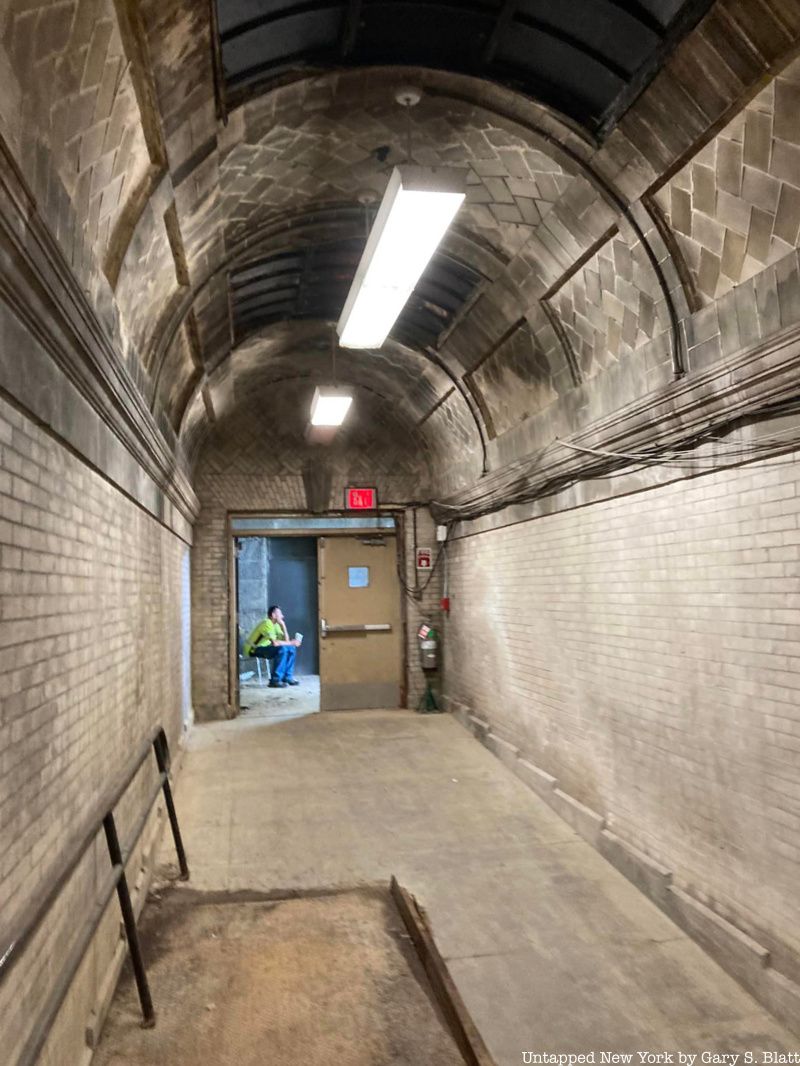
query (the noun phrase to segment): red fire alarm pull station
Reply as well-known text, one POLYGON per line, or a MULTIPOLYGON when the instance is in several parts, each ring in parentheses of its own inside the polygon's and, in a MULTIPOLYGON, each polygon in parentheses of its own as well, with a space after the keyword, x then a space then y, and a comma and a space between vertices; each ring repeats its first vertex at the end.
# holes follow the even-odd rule
POLYGON ((378 495, 376 487, 347 487, 345 491, 345 507, 348 510, 365 511, 374 511, 378 509, 378 495))

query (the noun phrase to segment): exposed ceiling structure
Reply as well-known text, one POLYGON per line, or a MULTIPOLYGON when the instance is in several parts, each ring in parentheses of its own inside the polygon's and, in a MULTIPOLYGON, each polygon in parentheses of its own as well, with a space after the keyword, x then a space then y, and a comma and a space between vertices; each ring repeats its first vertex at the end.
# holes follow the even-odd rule
MULTIPOLYGON (((239 343, 260 328, 287 319, 336 320, 342 309, 365 245, 365 239, 356 237, 325 242, 275 254, 235 270, 230 275, 232 313, 235 343, 239 343)), ((482 278, 478 272, 443 252, 436 252, 392 332, 396 340, 413 348, 425 348, 433 344, 470 297, 482 278)))
POLYGON ((225 92, 229 107, 294 75, 344 66, 402 65, 426 67, 478 76, 509 86, 558 110, 579 125, 595 132, 606 132, 654 74, 667 53, 708 8, 711 0, 522 0, 474 0, 467 2, 388 0, 318 0, 215 0, 225 92))
MULTIPOLYGON (((154 402, 163 405, 191 455, 206 429, 229 410, 247 377, 238 351, 243 345, 269 368, 278 346, 291 345, 296 375, 308 375, 315 359, 302 326, 317 330, 327 351, 370 225, 363 204, 381 198, 393 166, 403 163, 460 168, 466 175, 467 201, 389 337, 392 361, 440 375, 438 388, 413 401, 413 423, 452 471, 470 454, 467 477, 486 466, 488 446, 563 399, 590 412, 592 406, 572 395, 644 347, 680 374, 679 323, 692 311, 673 250, 645 195, 741 92, 728 70, 731 28, 739 13, 703 17, 711 0, 601 0, 444 3, 383 0, 326 4, 288 0, 231 0, 203 12, 185 0, 148 0, 148 41, 175 197, 177 229, 161 247, 185 273, 184 289, 149 315, 154 402), (421 91, 421 102, 409 110, 398 105, 398 91, 408 83, 421 91), (685 73, 696 68, 702 91, 689 90, 685 73)), ((353 382, 381 391, 390 404, 405 404, 405 374, 394 373, 377 389, 378 360, 365 360, 353 382)), ((260 378, 270 404, 280 391, 271 371, 260 378)), ((741 85, 752 84, 753 72, 742 58, 741 85)))
MULTIPOLYGON (((736 0, 469 0, 460 4, 429 0, 143 0, 135 6, 99 0, 97 19, 72 21, 78 0, 41 7, 36 28, 42 52, 31 79, 29 4, 7 0, 7 74, 18 86, 19 112, 7 133, 34 202, 171 445, 193 459, 207 436, 247 401, 272 418, 327 368, 332 336, 370 225, 363 204, 380 200, 395 164, 463 170, 467 199, 381 351, 340 358, 340 374, 374 399, 374 417, 389 409, 447 477, 460 466, 474 479, 490 459, 501 465, 554 431, 551 413, 590 420, 613 408, 612 377, 629 374, 633 355, 653 373, 680 371, 680 344, 699 293, 713 294, 725 254, 677 239, 670 226, 686 228, 687 188, 667 189, 700 148, 790 55, 800 32, 800 7, 775 0, 746 3, 736 0), (422 93, 410 111, 397 103, 398 91, 408 84, 422 93)), ((783 100, 776 99, 775 135, 782 133, 783 100)))

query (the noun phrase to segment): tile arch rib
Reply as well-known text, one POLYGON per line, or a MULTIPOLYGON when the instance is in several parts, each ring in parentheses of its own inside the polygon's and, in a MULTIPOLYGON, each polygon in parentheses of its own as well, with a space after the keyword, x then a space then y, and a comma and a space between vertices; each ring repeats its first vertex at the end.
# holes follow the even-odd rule
MULTIPOLYGON (((420 354, 395 343, 378 353, 342 349, 336 361, 336 383, 350 387, 369 399, 369 406, 383 405, 376 415, 378 422, 390 421, 414 455, 424 456, 429 475, 434 451, 445 461, 454 462, 464 447, 479 456, 479 441, 468 410, 456 408, 450 415, 450 424, 457 427, 458 443, 448 439, 443 423, 437 428, 430 417, 453 391, 446 374, 420 354)), ((290 413, 296 447, 304 448, 304 422, 298 420, 298 409, 307 414, 314 385, 332 381, 329 325, 317 322, 296 321, 270 325, 232 351, 209 377, 208 386, 212 393, 217 425, 236 417, 236 412, 263 397, 264 412, 283 410, 275 396, 288 384, 301 396, 290 413)), ((188 407, 181 433, 184 450, 191 462, 195 464, 205 439, 215 430, 204 416, 202 398, 198 389, 188 407)))
MULTIPOLYGON (((530 151, 555 160, 560 172, 570 176, 572 183, 552 206, 559 214, 558 225, 570 224, 569 215, 577 201, 591 201, 591 210, 603 218, 604 226, 576 234, 579 253, 592 245, 595 231, 605 232, 610 220, 638 234, 644 248, 659 242, 660 236, 639 204, 630 211, 627 197, 591 158, 597 146, 560 123, 545 109, 526 101, 526 112, 514 114, 514 95, 505 91, 505 114, 501 120, 491 107, 468 98, 463 90, 487 84, 472 78, 458 78, 458 87, 439 85, 433 71, 421 71, 421 77, 431 98, 454 110, 460 121, 463 114, 479 114, 487 121, 502 121, 505 135, 519 137, 530 151)), ((283 226, 289 233, 298 229, 297 219, 316 213, 350 210, 354 227, 363 216, 359 208, 341 197, 335 205, 306 197, 302 204, 247 219, 247 224, 231 223, 232 216, 221 210, 217 217, 224 234, 221 255, 193 259, 191 271, 193 282, 154 342, 156 353, 151 363, 158 378, 165 370, 170 337, 180 330, 188 305, 196 301, 205 287, 218 280, 222 263, 230 264, 236 251, 258 253, 266 235, 283 226), (198 277, 198 264, 208 270, 203 278, 198 277)), ((471 245, 473 251, 483 242, 488 258, 504 264, 506 291, 520 295, 507 325, 526 316, 534 334, 543 326, 539 299, 571 265, 554 262, 533 226, 526 228, 526 246, 517 251, 489 242, 485 233, 469 225, 470 232, 461 234, 471 245), (535 259, 541 250, 538 265, 541 280, 532 285, 528 277, 517 283, 527 264, 520 260, 535 259)), ((286 90, 279 90, 241 106, 217 137, 217 149, 222 169, 258 127, 270 127, 283 112, 282 98, 286 90)), ((331 81, 331 99, 355 102, 364 88, 352 92, 357 72, 339 72, 331 81)), ((229 331, 218 317, 210 330, 223 347, 210 350, 204 342, 204 365, 213 367, 224 355, 229 331)), ((658 277, 666 304, 681 303, 681 288, 670 288, 670 276, 658 277)), ((571 356, 559 339, 548 350, 549 359, 557 358, 560 365, 569 366, 571 356)), ((376 73, 386 91, 397 82, 398 70, 381 70, 376 73)), ((316 125, 330 121, 331 102, 313 112, 316 125)), ((665 259, 656 246, 649 256, 653 270, 665 259)), ((439 353, 454 371, 459 360, 447 349, 439 353)), ((683 317, 679 308, 671 317, 673 339, 678 335, 673 325, 683 317)), ((172 390, 184 400, 191 394, 189 388, 172 390)), ((173 425, 181 413, 172 408, 173 425)), ((472 391, 481 386, 472 381, 472 391)))
MULTIPOLYGON (((242 242, 243 252, 237 257, 234 253, 193 293, 187 294, 169 326, 171 341, 162 347, 157 364, 157 378, 167 365, 171 354, 176 357, 176 340, 180 339, 183 324, 193 313, 194 303, 216 276, 227 275, 255 264, 266 255, 295 251, 299 248, 310 247, 325 239, 345 239, 363 231, 363 214, 349 205, 315 213, 303 226, 301 218, 292 218, 277 227, 270 227, 260 242, 250 238, 242 242)), ((474 274, 478 284, 488 283, 504 269, 505 264, 493 252, 467 232, 457 227, 444 243, 444 253, 455 262, 464 262, 474 274)), ((180 412, 181 420, 196 393, 208 378, 229 357, 235 346, 231 343, 209 360, 204 377, 197 381, 180 412)), ((441 350, 437 357, 445 366, 449 378, 460 375, 460 367, 441 350)), ((430 356, 420 347, 425 359, 430 361, 430 356)), ((473 411, 473 417, 480 420, 480 413, 473 411)), ((479 437, 486 427, 477 427, 479 437)), ((332 330, 335 318, 327 329, 332 330)))

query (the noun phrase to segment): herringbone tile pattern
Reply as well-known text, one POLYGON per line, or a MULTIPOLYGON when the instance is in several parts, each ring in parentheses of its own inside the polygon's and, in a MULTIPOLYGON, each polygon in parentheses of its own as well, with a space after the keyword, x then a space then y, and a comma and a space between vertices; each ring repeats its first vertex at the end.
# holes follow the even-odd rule
POLYGON ((287 112, 280 108, 280 100, 273 102, 266 122, 263 101, 247 105, 239 139, 223 157, 220 169, 223 216, 229 243, 272 216, 314 204, 352 202, 361 189, 371 189, 380 197, 392 165, 407 161, 409 142, 411 160, 424 166, 454 166, 467 169, 467 201, 458 221, 510 256, 515 254, 573 179, 555 160, 513 133, 474 116, 468 122, 446 102, 429 97, 408 115, 393 101, 344 110, 335 105, 324 111, 296 107, 287 112))
POLYGON ((250 393, 250 399, 238 407, 234 418, 224 419, 209 438, 197 467, 197 485, 210 505, 223 504, 228 508, 277 507, 306 507, 303 470, 310 457, 331 472, 331 507, 340 506, 346 483, 373 482, 379 476, 384 499, 411 499, 430 483, 423 438, 411 425, 397 416, 396 405, 357 389, 353 410, 332 445, 309 449, 297 446, 304 436, 313 382, 283 380, 264 391, 250 393))
POLYGON ((68 256, 84 278, 92 274, 104 256, 114 226, 131 190, 144 178, 149 161, 135 96, 111 0, 45 0, 36 4, 26 0, 9 0, 1 33, 15 74, 23 88, 24 168, 53 229, 68 256))
POLYGON ((748 104, 746 108, 657 194, 655 199, 667 218, 685 258, 701 300, 709 304, 742 281, 747 280, 797 247, 800 230, 800 61, 795 61, 748 104))
POLYGON ((488 357, 466 376, 482 396, 488 417, 490 436, 498 436, 534 413, 546 407, 559 396, 554 386, 550 364, 527 325, 523 324, 511 333, 488 357))
POLYGON ((669 326, 663 307, 663 299, 656 276, 640 242, 629 245, 619 233, 608 241, 580 270, 571 276, 549 300, 550 305, 559 317, 566 339, 572 350, 582 379, 587 379, 631 353, 669 326))
MULTIPOLYGON (((392 461, 397 472, 403 471, 402 449, 409 440, 412 450, 437 451, 444 462, 458 460, 462 451, 476 446, 476 432, 472 415, 460 395, 452 404, 439 402, 452 388, 452 381, 424 355, 390 342, 379 352, 339 349, 336 360, 336 382, 359 389, 366 385, 370 416, 379 434, 385 434, 387 424, 393 426, 401 441, 401 452, 392 461)), ((330 334, 315 322, 296 322, 277 324, 241 345, 211 378, 211 395, 217 417, 223 421, 233 405, 257 405, 261 420, 285 428, 291 424, 295 442, 303 439, 314 385, 333 381, 330 334)), ((183 437, 192 455, 202 450, 205 426, 203 404, 196 398, 187 414, 183 437)), ((369 462, 374 445, 361 433, 365 462, 369 462)))
POLYGON ((147 369, 154 330, 171 298, 175 296, 178 279, 163 214, 171 199, 171 188, 168 187, 153 196, 141 216, 128 248, 115 292, 117 303, 134 347, 140 354, 147 369))

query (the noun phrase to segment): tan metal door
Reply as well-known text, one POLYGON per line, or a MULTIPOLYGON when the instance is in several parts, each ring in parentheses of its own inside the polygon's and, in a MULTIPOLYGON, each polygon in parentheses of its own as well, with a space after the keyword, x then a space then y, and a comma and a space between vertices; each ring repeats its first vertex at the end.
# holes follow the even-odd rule
POLYGON ((331 536, 318 539, 318 566, 319 588, 321 710, 399 707, 402 670, 402 636, 399 587, 395 538, 391 536, 331 536))

